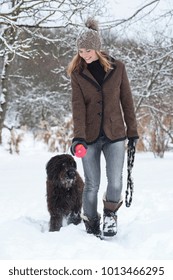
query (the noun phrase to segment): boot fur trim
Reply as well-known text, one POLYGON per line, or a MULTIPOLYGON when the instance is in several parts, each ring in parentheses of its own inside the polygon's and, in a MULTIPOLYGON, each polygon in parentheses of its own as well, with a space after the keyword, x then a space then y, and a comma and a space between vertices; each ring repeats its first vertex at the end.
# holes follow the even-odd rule
POLYGON ((119 211, 118 210, 121 206, 123 203, 122 197, 119 201, 120 202, 116 202, 106 201, 106 198, 105 195, 103 199, 104 209, 109 210, 113 212, 119 211))

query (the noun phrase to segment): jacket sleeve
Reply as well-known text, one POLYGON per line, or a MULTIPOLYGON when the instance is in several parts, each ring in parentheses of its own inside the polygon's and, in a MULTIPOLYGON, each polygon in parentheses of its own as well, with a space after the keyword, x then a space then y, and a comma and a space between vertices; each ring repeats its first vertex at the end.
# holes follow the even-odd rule
POLYGON ((74 139, 81 139, 85 140, 86 137, 85 132, 86 114, 86 109, 84 97, 80 86, 75 75, 75 73, 72 73, 71 78, 72 96, 72 111, 74 130, 74 139))
POLYGON ((122 81, 120 90, 121 90, 120 96, 121 100, 122 109, 123 109, 124 118, 127 129, 127 137, 129 138, 133 137, 134 138, 139 138, 137 130, 137 124, 136 119, 134 106, 133 99, 129 82, 126 70, 124 65, 122 75, 122 81))

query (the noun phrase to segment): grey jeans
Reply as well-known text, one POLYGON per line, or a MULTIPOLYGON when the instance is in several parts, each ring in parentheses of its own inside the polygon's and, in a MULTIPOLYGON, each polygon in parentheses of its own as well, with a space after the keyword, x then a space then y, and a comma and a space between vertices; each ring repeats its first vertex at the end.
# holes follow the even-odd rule
POLYGON ((106 194, 106 200, 113 202, 119 202, 121 197, 122 187, 122 175, 124 162, 125 150, 125 141, 120 141, 112 143, 103 136, 99 138, 97 142, 90 145, 88 145, 87 154, 82 160, 85 180, 85 185, 83 195, 83 209, 84 215, 91 219, 95 218, 97 215, 97 202, 101 176, 101 168, 100 164, 101 158, 101 153, 103 152, 105 158, 106 164, 107 185, 107 189, 105 190, 106 194))

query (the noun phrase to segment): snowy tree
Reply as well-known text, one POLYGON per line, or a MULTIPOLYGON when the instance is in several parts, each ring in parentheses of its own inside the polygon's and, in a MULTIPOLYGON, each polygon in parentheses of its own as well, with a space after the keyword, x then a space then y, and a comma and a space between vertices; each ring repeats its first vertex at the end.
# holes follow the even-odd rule
POLYGON ((136 113, 139 126, 140 138, 139 142, 142 150, 148 150, 153 151, 155 155, 163 157, 165 151, 168 150, 170 145, 173 141, 173 84, 172 78, 173 72, 173 45, 171 40, 167 40, 158 34, 157 38, 154 43, 142 42, 131 40, 119 40, 116 38, 109 38, 110 51, 113 56, 122 60, 125 62, 127 67, 135 102, 136 113))
POLYGON ((147 133, 151 136, 146 138, 148 141, 150 150, 152 150, 157 156, 163 157, 165 151, 168 150, 169 145, 173 140, 173 124, 172 120, 173 114, 173 94, 172 96, 173 88, 173 83, 172 79, 173 71, 173 46, 171 42, 162 41, 162 39, 158 37, 154 45, 145 44, 145 49, 143 45, 143 53, 140 57, 138 61, 140 65, 137 64, 138 68, 134 68, 133 78, 133 84, 137 83, 138 87, 137 90, 134 86, 134 92, 137 96, 136 103, 136 111, 139 112, 140 118, 150 119, 150 125, 145 132, 143 139, 147 133), (139 80, 139 74, 141 78, 139 80))
MULTIPOLYGON (((0 98, 0 103, 1 107, 0 112, 0 144, 1 142, 1 134, 4 123, 8 101, 10 97, 9 86, 9 80, 10 66, 16 55, 30 60, 35 54, 37 48, 31 49, 31 43, 33 46, 33 40, 36 38, 41 38, 48 42, 55 42, 55 38, 44 37, 42 33, 42 28, 57 28, 57 30, 64 29, 68 29, 72 25, 76 26, 77 31, 78 24, 74 23, 77 18, 84 16, 89 12, 94 11, 91 13, 99 14, 100 10, 100 6, 97 1, 85 0, 82 1, 78 0, 56 0, 52 1, 48 0, 6 0, 2 0, 0 14, 0 37, 1 41, 0 48, 0 55, 3 59, 1 79, 1 84, 2 92, 0 98), (23 36, 24 32, 26 36, 23 36)), ((70 32, 68 39, 64 38, 59 38, 57 43, 70 47, 72 34, 70 32)), ((75 31, 72 35, 75 36, 75 31)))

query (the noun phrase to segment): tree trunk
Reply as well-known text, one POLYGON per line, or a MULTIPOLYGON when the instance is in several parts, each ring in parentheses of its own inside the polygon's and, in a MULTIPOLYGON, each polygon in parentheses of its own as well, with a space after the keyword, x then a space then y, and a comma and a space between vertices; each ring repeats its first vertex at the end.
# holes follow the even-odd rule
MULTIPOLYGON (((3 51, 5 52, 4 57, 3 67, 2 71, 1 80, 2 92, 3 96, 1 99, 2 101, 0 113, 0 144, 2 144, 2 131, 4 124, 6 114, 9 98, 8 82, 9 78, 10 68, 10 64, 14 58, 15 54, 14 52, 9 52, 11 51, 7 48, 3 51)), ((15 40, 16 32, 15 28, 11 28, 11 27, 4 31, 6 37, 11 39, 8 40, 9 45, 12 44, 10 45, 14 44, 15 40)))

